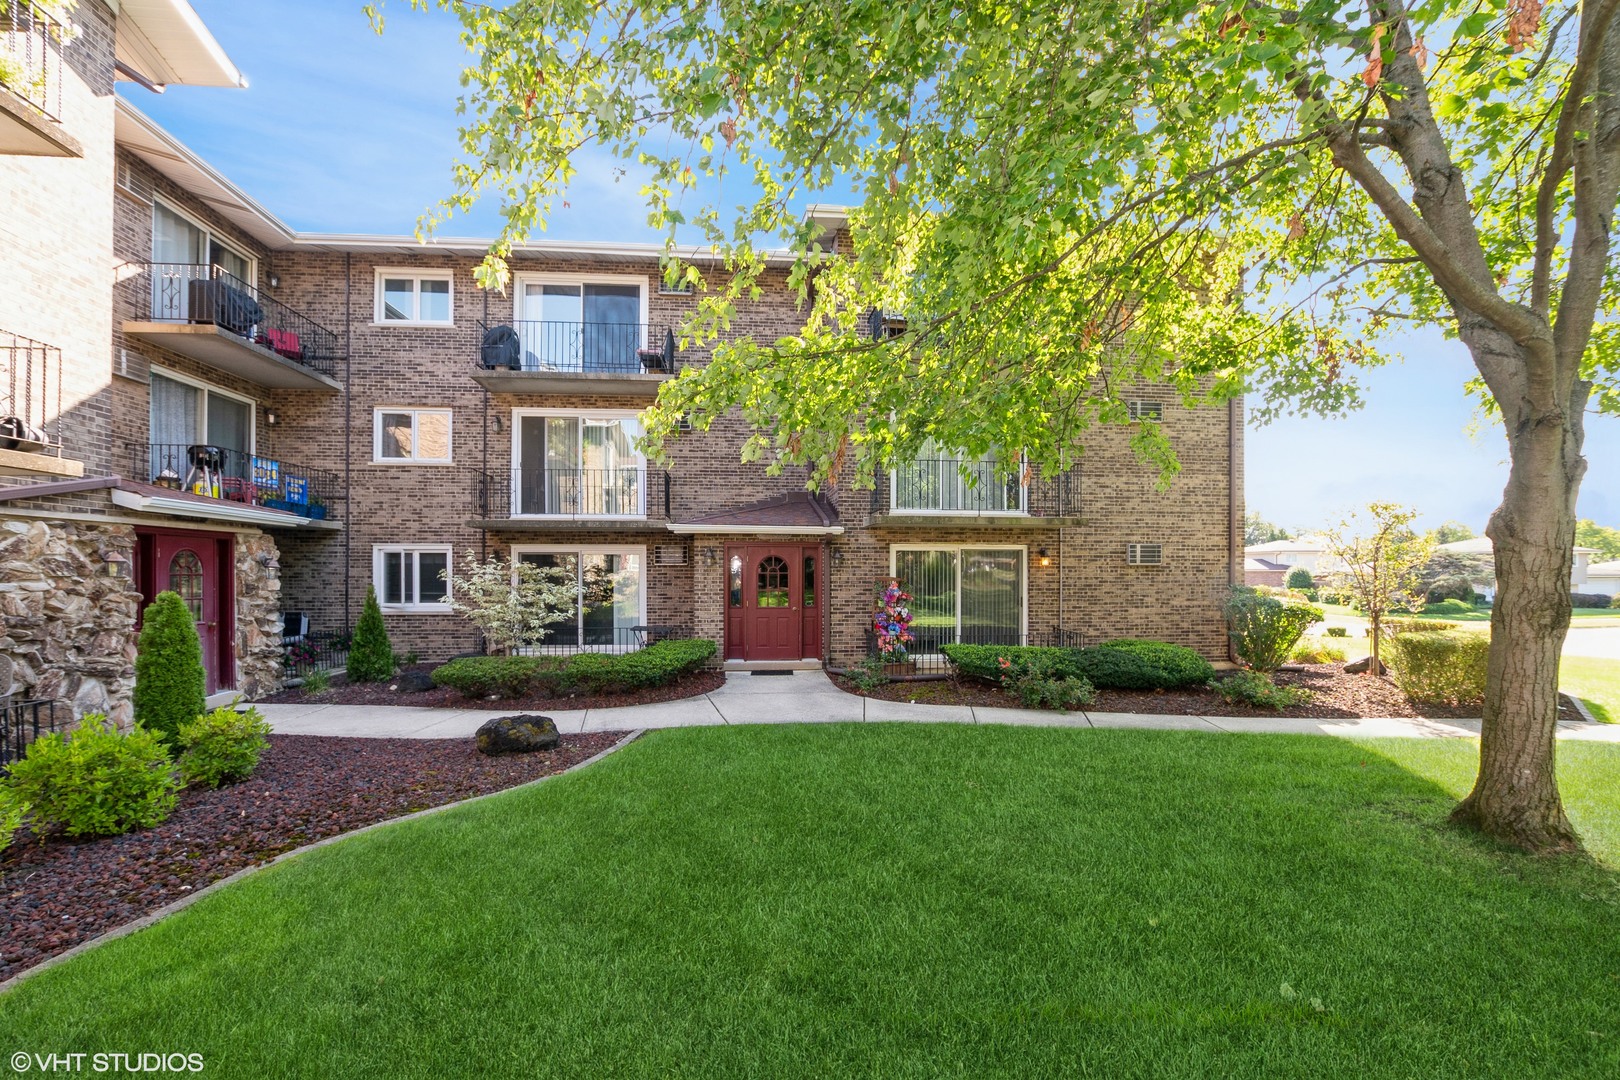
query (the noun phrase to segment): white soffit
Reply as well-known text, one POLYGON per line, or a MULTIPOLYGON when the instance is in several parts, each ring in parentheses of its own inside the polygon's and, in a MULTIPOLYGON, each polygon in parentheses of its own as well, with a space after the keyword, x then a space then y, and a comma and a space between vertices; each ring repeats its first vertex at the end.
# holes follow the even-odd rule
POLYGON ((117 0, 116 58, 157 84, 226 87, 246 87, 246 79, 231 60, 187 0, 117 0))

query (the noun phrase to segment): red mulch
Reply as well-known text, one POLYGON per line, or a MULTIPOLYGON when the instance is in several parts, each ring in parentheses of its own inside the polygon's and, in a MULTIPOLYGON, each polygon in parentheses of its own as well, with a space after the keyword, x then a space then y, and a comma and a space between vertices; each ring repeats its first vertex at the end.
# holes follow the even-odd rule
POLYGON ((226 876, 317 840, 419 810, 510 787, 563 770, 613 745, 624 733, 565 734, 554 751, 492 757, 479 754, 471 739, 420 740, 274 735, 251 779, 218 790, 184 790, 172 815, 158 827, 109 838, 80 841, 19 833, 0 859, 0 981, 94 936, 133 920, 226 876))
MULTIPOLYGON (((640 705, 700 696, 724 686, 725 678, 720 671, 704 670, 683 677, 667 685, 620 693, 592 694, 585 691, 554 694, 543 692, 516 699, 470 699, 454 688, 438 687, 422 692, 408 693, 393 689, 398 683, 337 684, 318 694, 308 694, 300 687, 288 688, 260 700, 268 703, 366 705, 390 705, 471 709, 510 708, 514 711, 578 710, 640 705)), ((428 664, 411 669, 430 672, 435 665, 428 664)))
MULTIPOLYGON (((1274 680, 1280 685, 1303 687, 1313 692, 1310 702, 1278 711, 1225 701, 1214 691, 1200 688, 1177 691, 1101 691, 1086 711, 1215 716, 1254 716, 1320 719, 1375 717, 1454 719, 1479 717, 1480 706, 1449 707, 1432 705, 1418 706, 1407 699, 1389 678, 1344 673, 1338 664, 1305 666, 1300 670, 1279 672, 1274 680)), ((891 682, 868 695, 887 700, 933 704, 996 707, 1023 707, 1016 697, 998 688, 971 682, 949 680, 929 682, 891 682)), ((1582 717, 1561 697, 1560 720, 1580 722, 1582 717)), ((846 679, 838 679, 840 687, 857 693, 846 679)))

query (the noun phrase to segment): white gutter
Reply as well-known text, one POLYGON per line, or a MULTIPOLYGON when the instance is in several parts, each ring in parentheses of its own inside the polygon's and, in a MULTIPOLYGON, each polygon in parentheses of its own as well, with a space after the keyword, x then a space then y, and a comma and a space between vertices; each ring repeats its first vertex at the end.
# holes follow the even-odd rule
POLYGON ((111 491, 112 502, 122 508, 139 512, 240 522, 259 525, 289 527, 308 525, 312 519, 279 511, 225 502, 206 506, 184 499, 160 496, 148 496, 135 492, 116 488, 111 491))
POLYGON ((671 523, 666 526, 670 532, 679 535, 739 534, 760 535, 840 535, 845 531, 841 525, 827 526, 729 525, 688 524, 671 523))

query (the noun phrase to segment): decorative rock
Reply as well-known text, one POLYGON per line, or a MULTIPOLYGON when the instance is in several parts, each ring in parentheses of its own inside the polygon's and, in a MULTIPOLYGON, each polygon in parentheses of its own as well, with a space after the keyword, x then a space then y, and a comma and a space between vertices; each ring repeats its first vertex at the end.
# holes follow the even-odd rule
MULTIPOLYGON (((1370 655, 1359 660, 1346 664, 1343 670, 1347 673, 1364 673, 1368 671, 1372 663, 1372 658, 1370 655)), ((1379 675, 1387 673, 1387 666, 1379 662, 1379 675)))
POLYGON ((475 739, 479 751, 487 755, 498 755, 508 753, 524 753, 553 749, 559 745, 560 736, 552 718, 539 715, 516 715, 492 719, 484 723, 476 732, 475 739))
POLYGON ((400 692, 409 693, 419 693, 433 689, 436 685, 428 672, 416 670, 408 670, 401 673, 396 681, 397 688, 400 692))

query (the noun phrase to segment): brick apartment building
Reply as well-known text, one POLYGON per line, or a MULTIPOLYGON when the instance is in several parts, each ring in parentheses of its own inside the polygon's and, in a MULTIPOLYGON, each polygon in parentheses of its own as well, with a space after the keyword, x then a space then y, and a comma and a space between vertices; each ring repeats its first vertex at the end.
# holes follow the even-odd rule
MULTIPOLYGON (((1184 469, 1168 493, 1127 448, 1128 430, 1096 431, 1077 470, 1053 480, 1005 481, 989 463, 970 464, 971 484, 947 451, 885 476, 873 491, 840 484, 811 496, 801 469, 774 476, 739 460, 746 431, 739 415, 680 437, 667 470, 637 452, 638 416, 666 380, 707 357, 677 339, 696 298, 662 287, 657 244, 542 242, 515 252, 508 293, 482 292, 471 278, 486 241, 295 232, 112 91, 115 81, 234 87, 242 78, 185 4, 80 0, 71 45, 19 18, 0 34, 32 42, 46 76, 0 93, 0 413, 21 423, 0 447, 0 696, 55 700, 127 719, 139 609, 159 590, 172 587, 190 602, 202 632, 211 689, 263 695, 280 685, 283 625, 331 633, 352 626, 369 585, 375 585, 395 647, 433 660, 479 648, 477 631, 442 605, 441 569, 498 553, 562 568, 578 580, 579 609, 547 639, 547 648, 633 648, 661 631, 714 637, 728 662, 817 660, 839 667, 865 654, 874 586, 892 573, 915 594, 924 651, 941 640, 1090 641, 1126 635, 1172 640, 1224 657, 1219 594, 1242 574, 1242 406, 1185 408, 1168 392, 1143 391, 1137 411, 1167 429, 1184 469)), ((763 299, 744 310, 733 331, 774 338, 800 329, 782 251, 763 299)), ((811 209, 836 238, 843 218, 836 208, 811 209)))

